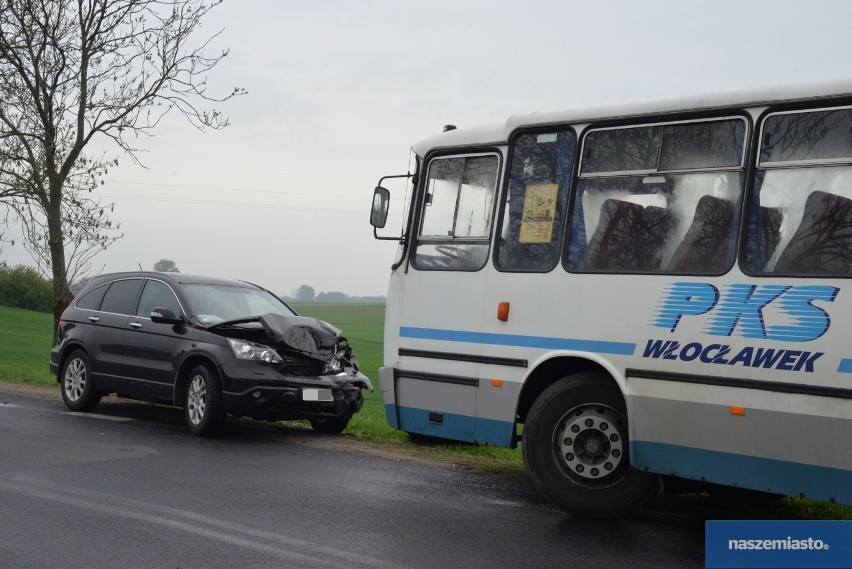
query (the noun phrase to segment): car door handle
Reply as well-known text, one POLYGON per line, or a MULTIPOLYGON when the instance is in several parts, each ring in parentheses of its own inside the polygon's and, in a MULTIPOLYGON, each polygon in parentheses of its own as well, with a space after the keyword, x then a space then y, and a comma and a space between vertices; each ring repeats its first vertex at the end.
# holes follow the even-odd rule
POLYGON ((100 322, 99 321, 99 317, 95 316, 92 316, 88 317, 88 320, 94 323, 100 322))
POLYGON ((130 324, 129 322, 129 327, 136 329, 138 329, 142 327, 142 324, 138 322, 131 322, 130 324))

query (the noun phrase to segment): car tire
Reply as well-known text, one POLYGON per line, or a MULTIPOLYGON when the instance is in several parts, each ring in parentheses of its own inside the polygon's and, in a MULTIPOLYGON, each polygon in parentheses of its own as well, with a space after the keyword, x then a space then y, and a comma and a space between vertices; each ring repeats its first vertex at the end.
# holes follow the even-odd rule
POLYGON ((660 486, 658 475, 633 469, 630 464, 626 406, 622 394, 607 375, 594 372, 569 375, 548 387, 535 401, 527 416, 524 428, 522 450, 528 473, 535 486, 546 498, 572 515, 608 519, 625 516, 639 507, 656 494, 660 486))
POLYGON ((352 416, 346 416, 344 417, 335 417, 310 419, 310 423, 314 431, 325 434, 339 434, 343 432, 347 426, 352 416))
POLYGON ((65 361, 61 373, 61 388, 63 400, 66 406, 73 411, 86 412, 93 410, 98 404, 104 394, 95 388, 91 374, 91 364, 88 355, 83 350, 76 350, 69 355, 65 361))
POLYGON ((197 365, 191 371, 186 385, 185 402, 184 406, 186 423, 190 432, 197 435, 206 436, 215 434, 221 430, 226 418, 226 413, 222 404, 220 390, 215 376, 207 365, 197 365))

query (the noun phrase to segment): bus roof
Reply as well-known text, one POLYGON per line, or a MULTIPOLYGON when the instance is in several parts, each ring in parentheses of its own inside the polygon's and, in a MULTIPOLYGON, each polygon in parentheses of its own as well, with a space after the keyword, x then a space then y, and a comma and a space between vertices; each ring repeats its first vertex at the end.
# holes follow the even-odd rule
POLYGON ((465 146, 506 144, 511 133, 520 127, 541 126, 552 124, 583 123, 628 117, 652 116, 667 113, 702 111, 732 107, 742 108, 830 97, 852 96, 852 78, 836 81, 738 90, 613 104, 603 106, 579 108, 553 112, 538 112, 515 114, 509 117, 504 123, 452 130, 428 137, 413 145, 412 150, 421 156, 433 149, 465 146))

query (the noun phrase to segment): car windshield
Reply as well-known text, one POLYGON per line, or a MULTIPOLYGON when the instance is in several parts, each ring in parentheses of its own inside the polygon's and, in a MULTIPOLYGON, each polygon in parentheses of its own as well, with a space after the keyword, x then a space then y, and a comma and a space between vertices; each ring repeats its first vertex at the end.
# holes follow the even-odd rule
POLYGON ((254 317, 270 313, 293 316, 295 313, 276 297, 265 290, 247 287, 206 284, 187 284, 182 287, 190 301, 196 317, 202 325, 212 325, 226 321, 254 317))

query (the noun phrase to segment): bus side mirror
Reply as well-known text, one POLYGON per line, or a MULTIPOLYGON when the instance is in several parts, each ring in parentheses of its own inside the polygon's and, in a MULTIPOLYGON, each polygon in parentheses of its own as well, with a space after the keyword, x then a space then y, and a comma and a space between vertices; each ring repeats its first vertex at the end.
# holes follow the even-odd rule
POLYGON ((384 228, 387 218, 389 206, 389 199, 390 195, 389 190, 382 187, 376 187, 374 193, 370 222, 373 227, 378 228, 384 228))

